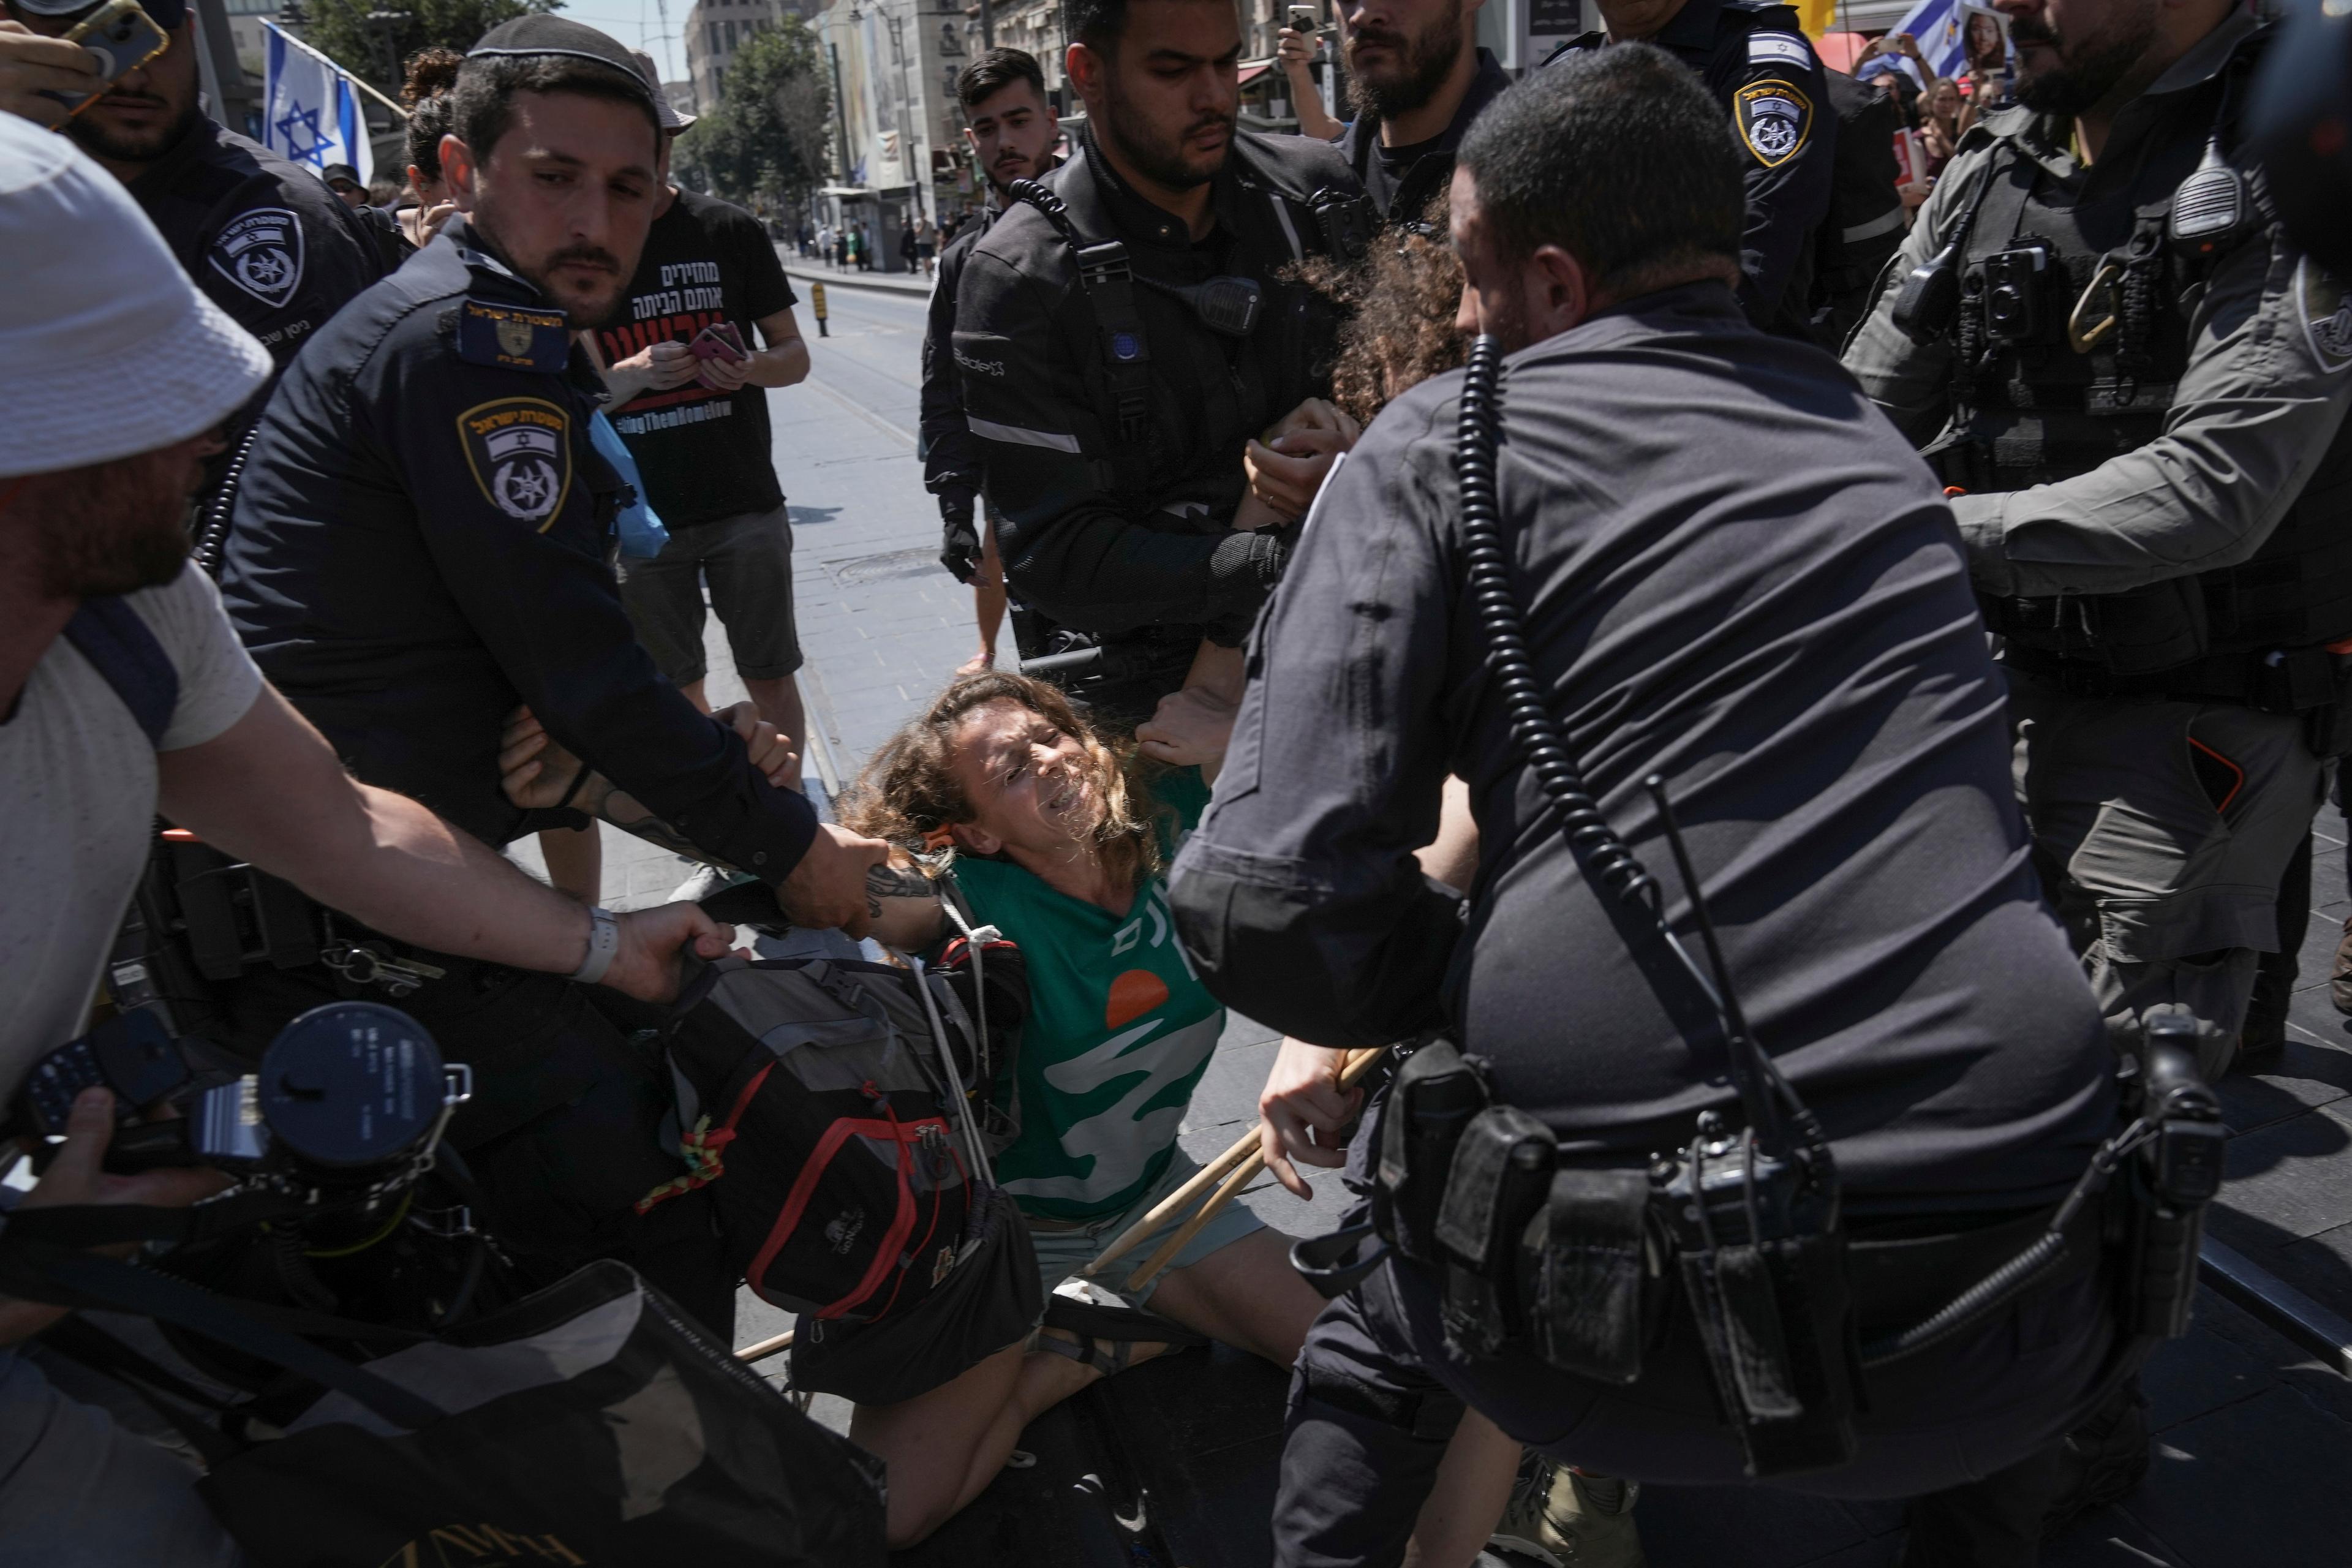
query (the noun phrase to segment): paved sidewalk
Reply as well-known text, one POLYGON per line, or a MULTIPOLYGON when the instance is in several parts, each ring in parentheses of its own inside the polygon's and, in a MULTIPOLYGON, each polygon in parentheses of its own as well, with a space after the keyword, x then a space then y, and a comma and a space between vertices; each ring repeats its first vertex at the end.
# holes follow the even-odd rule
MULTIPOLYGON (((821 283, 830 288, 848 288, 928 298, 931 290, 933 279, 899 272, 839 270, 784 254, 784 270, 795 286, 795 292, 804 295, 807 284, 821 283)), ((803 330, 814 333, 813 325, 803 330)))

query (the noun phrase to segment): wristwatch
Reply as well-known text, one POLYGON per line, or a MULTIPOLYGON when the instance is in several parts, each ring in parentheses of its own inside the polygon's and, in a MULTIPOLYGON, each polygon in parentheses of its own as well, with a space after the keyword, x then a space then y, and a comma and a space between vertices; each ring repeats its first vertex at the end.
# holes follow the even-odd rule
POLYGON ((587 910, 591 922, 587 952, 582 962, 568 978, 578 983, 591 984, 600 983, 609 970, 617 952, 620 942, 617 918, 604 907, 591 906, 587 910))

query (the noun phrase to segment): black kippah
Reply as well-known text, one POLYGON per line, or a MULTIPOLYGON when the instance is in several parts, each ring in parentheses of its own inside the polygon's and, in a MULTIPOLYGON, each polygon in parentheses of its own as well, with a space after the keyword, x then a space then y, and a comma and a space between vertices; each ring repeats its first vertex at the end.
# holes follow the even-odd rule
POLYGON ((647 103, 654 102, 655 88, 640 73, 630 51, 601 31, 558 15, 534 13, 513 18, 491 29, 468 50, 468 58, 491 57, 563 56, 585 59, 610 67, 641 88, 647 103))

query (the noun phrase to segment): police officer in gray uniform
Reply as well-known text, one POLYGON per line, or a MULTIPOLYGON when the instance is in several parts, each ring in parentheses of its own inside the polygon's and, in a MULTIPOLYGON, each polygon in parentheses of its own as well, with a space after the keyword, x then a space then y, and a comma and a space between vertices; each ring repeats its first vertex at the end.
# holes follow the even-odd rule
MULTIPOLYGON (((1925 1346, 1898 1331, 1958 1298, 2059 1214, 2116 1122, 2112 1073, 2093 998, 2035 885, 2010 782, 2003 701, 1937 487, 1824 352, 1754 328, 1737 303, 1743 158, 1702 86, 1661 50, 1631 44, 1554 65, 1501 96, 1461 144, 1451 213, 1469 309, 1504 349, 1498 421, 1449 374, 1391 403, 1329 483, 1247 651, 1251 673, 1213 805, 1176 859, 1171 902, 1190 957, 1222 1000, 1315 1047, 1365 1047, 1441 1028, 1404 1066, 1349 1163, 1379 1155, 1375 1203, 1394 1248, 1332 1300, 1298 1359, 1274 1531, 1283 1568, 1395 1563, 1458 1399, 1557 1459, 1636 1480, 1720 1485, 1749 1474, 1831 1497, 1915 1498, 1910 1565, 2026 1563, 2057 1479, 2051 1447, 2129 1368, 2099 1247, 2077 1234, 2064 1266, 1990 1317, 1925 1346), (1768 1453, 1743 1370, 1724 1373, 1719 1328, 1645 1264, 1666 1220, 1651 1173, 1698 1127, 1743 1121, 1762 1145, 1780 1113, 1733 1080, 1763 1080, 1750 1037, 1827 1141, 1807 1162, 1840 1173, 1851 1313, 1864 1351, 1850 1442, 1768 1453), (1651 777, 1672 799, 1747 1019, 1726 1028, 1660 929, 1701 945, 1651 777), (1480 847, 1467 899, 1421 872, 1448 773, 1466 782, 1480 847), (1656 875, 1658 903, 1626 898, 1627 854, 1656 875), (1502 1173, 1536 1171, 1529 1226, 1502 1173), (1482 531, 1473 530, 1471 474, 1490 476, 1482 531), (1457 433, 1484 426, 1499 443, 1480 459, 1457 433), (1527 711, 1548 714, 1555 737, 1528 742, 1527 711), (1563 768, 1591 798, 1573 808, 1556 781, 1563 768)), ((1737 1310, 1801 1340, 1847 1321, 1830 1298, 1737 1310)), ((1664 1280, 1688 1279, 1718 1246, 1675 1218, 1664 1280)), ((1720 1225, 1794 1209, 1769 1194, 1720 1225)), ((1762 1164, 1715 1152, 1734 1189, 1762 1164)), ((1328 1109, 1308 1113, 1319 1144, 1341 1131, 1328 1109)), ((1849 1365, 1826 1341, 1811 1366, 1849 1365)), ((1786 1402, 1826 1413, 1826 1391, 1786 1402)))
POLYGON ((1743 182, 1747 201, 1739 298, 1752 321, 1768 330, 1811 341, 1811 303, 1819 229, 1831 209, 1839 120, 1830 102, 1826 75, 1792 6, 1771 0, 1599 0, 1607 30, 1584 35, 1563 46, 1554 59, 1633 39, 1652 42, 1694 69, 1727 112, 1744 155, 1743 182))
POLYGON ((2228 0, 2146 9, 2115 0, 2068 5, 2063 31, 2040 2, 2006 6, 2020 51, 2019 102, 1970 130, 1847 351, 1846 363, 1878 405, 1925 450, 1948 483, 1974 583, 2011 682, 2019 786, 2043 872, 2114 1029, 2149 1004, 2177 1001, 2216 1026, 2204 1070, 2223 1071, 2246 1016, 2259 955, 2278 950, 2277 889, 2320 800, 2328 758, 2346 749, 2343 659, 2328 647, 2352 635, 2351 317, 2335 283, 2280 231, 2241 145, 2263 29, 2228 0))

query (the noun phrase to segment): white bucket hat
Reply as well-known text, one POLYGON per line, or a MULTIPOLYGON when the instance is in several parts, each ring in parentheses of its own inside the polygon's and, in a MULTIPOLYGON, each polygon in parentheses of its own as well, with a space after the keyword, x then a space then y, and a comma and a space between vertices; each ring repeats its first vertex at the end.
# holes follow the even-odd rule
POLYGON ((64 138, 0 111, 0 478, 80 468, 170 446, 217 426, 247 402, 271 373, 272 362, 259 342, 199 292, 121 183, 64 138))

